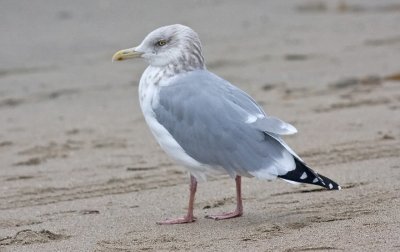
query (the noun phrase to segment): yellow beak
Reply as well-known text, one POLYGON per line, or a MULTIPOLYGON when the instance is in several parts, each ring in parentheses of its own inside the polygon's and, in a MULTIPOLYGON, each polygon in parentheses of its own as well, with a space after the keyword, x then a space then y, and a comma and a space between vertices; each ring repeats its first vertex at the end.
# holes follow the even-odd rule
POLYGON ((144 53, 136 51, 135 48, 128 48, 130 49, 126 49, 120 50, 113 55, 112 60, 113 61, 121 61, 127 59, 133 58, 137 58, 141 56, 144 53))

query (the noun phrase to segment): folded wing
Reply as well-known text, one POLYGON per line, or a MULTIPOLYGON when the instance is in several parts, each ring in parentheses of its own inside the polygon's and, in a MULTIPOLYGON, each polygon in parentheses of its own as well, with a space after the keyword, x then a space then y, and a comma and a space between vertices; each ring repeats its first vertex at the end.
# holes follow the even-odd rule
POLYGON ((222 167, 233 177, 237 175, 248 176, 256 176, 262 178, 271 179, 295 169, 295 163, 292 152, 278 135, 291 134, 297 132, 294 127, 276 118, 268 117, 250 96, 217 76, 207 71, 194 71, 179 78, 169 85, 162 88, 159 94, 159 99, 153 109, 157 120, 174 138, 189 156, 201 163, 216 167, 222 167))

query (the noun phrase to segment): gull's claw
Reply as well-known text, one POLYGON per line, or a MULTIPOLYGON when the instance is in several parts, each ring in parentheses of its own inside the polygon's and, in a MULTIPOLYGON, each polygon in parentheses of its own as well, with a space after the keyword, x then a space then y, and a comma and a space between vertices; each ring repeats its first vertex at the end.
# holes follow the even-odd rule
POLYGON ((206 215, 205 218, 210 219, 217 220, 221 220, 233 218, 239 217, 243 215, 243 211, 237 210, 236 210, 232 212, 228 212, 220 214, 210 215, 206 215))

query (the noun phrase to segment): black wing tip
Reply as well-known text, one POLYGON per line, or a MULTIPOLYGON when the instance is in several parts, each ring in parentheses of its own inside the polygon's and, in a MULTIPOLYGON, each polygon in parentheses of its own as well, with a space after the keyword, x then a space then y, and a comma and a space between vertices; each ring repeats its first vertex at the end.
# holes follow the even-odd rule
POLYGON ((278 176, 280 178, 292 181, 309 184, 317 185, 325 188, 329 190, 341 190, 341 186, 332 180, 324 176, 317 173, 301 161, 296 158, 295 157, 296 168, 292 171, 288 172, 287 174, 278 176))
POLYGON ((329 190, 341 190, 341 186, 335 182, 328 178, 322 175, 318 174, 319 178, 323 181, 322 184, 322 186, 329 190))

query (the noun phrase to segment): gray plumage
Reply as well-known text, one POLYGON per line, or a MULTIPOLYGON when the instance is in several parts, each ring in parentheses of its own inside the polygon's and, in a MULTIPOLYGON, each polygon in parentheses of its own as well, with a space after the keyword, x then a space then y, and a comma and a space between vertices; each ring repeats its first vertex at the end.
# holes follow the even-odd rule
POLYGON ((154 109, 156 118, 168 131, 182 147, 188 155, 201 163, 216 167, 223 167, 233 178, 237 175, 252 176, 255 171, 266 171, 264 178, 270 179, 294 169, 294 161, 290 152, 269 134, 283 133, 287 124, 275 118, 269 119, 251 97, 231 84, 206 70, 197 70, 183 75, 172 81, 168 86, 161 88, 159 96, 159 103, 154 109), (254 123, 246 122, 248 118, 257 114, 265 118, 257 118, 254 123))

